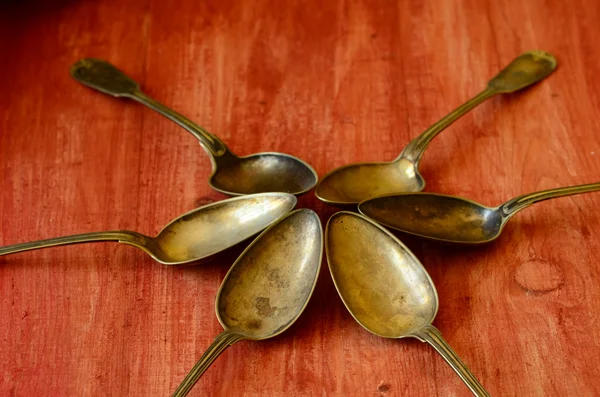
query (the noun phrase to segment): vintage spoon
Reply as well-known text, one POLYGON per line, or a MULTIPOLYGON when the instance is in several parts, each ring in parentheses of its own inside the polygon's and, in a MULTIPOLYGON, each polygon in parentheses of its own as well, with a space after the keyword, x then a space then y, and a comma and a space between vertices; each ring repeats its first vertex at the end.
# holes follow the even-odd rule
POLYGON ((315 186, 318 180, 317 172, 307 163, 291 155, 272 152, 259 153, 243 157, 239 157, 232 153, 218 137, 143 93, 140 89, 139 84, 108 62, 96 59, 88 58, 79 61, 73 65, 70 72, 74 79, 87 86, 114 97, 126 97, 141 103, 173 121, 196 137, 211 159, 213 169, 209 183, 214 190, 230 195, 239 195, 266 192, 285 192, 297 195, 307 192, 315 186))
POLYGON ((241 340, 261 340, 273 337, 287 330, 298 318, 306 306, 312 294, 319 272, 322 255, 322 230, 319 218, 311 209, 299 209, 291 213, 267 229, 240 255, 224 278, 216 297, 216 315, 224 330, 215 340, 178 387, 172 396, 185 396, 217 357, 229 346, 241 340))
POLYGON ((79 243, 103 241, 115 241, 137 247, 159 262, 166 265, 179 265, 204 260, 257 234, 274 222, 290 212, 296 204, 296 197, 286 193, 262 193, 233 198, 213 203, 196 209, 173 220, 155 237, 149 237, 133 231, 111 231, 80 234, 8 246, 0 247, 0 256, 30 250, 79 243))
POLYGON ((325 234, 326 257, 335 286, 346 307, 358 323, 373 334, 388 338, 412 337, 428 343, 441 355, 476 396, 490 396, 484 388, 443 338, 438 329, 431 324, 436 316, 438 308, 438 296, 434 285, 425 269, 411 251, 388 231, 362 215, 342 211, 333 215, 328 222, 325 234))
POLYGON ((319 199, 327 203, 339 206, 351 206, 369 198, 394 193, 420 191, 424 189, 425 182, 418 170, 420 160, 429 143, 442 131, 473 108, 494 95, 515 92, 541 80, 548 76, 556 67, 556 60, 552 55, 542 51, 530 51, 521 55, 514 60, 491 80, 483 91, 459 107, 430 127, 419 136, 411 141, 397 158, 391 162, 369 163, 352 164, 333 170, 323 177, 316 188, 315 193, 319 199))
POLYGON ((600 190, 600 183, 588 184, 547 190, 523 195, 510 200, 497 207, 487 207, 470 200, 448 195, 429 193, 409 193, 379 197, 361 202, 358 208, 361 213, 386 226, 395 229, 422 237, 450 242, 463 243, 483 243, 492 241, 500 235, 507 221, 519 211, 539 201, 600 190))

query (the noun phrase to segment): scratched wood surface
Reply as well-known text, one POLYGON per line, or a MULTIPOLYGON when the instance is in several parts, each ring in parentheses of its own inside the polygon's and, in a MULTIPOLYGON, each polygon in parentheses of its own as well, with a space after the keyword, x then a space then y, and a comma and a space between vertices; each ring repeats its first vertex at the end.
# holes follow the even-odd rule
MULTIPOLYGON (((128 229, 152 235, 171 219, 198 206, 226 197, 209 189, 210 162, 191 135, 146 108, 129 101, 113 99, 76 84, 68 75, 69 66, 83 56, 108 59, 139 81, 147 92, 218 134, 238 155, 269 150, 291 153, 310 162, 320 174, 350 162, 392 160, 410 139, 484 86, 488 78, 519 53, 536 47, 556 54, 560 68, 549 79, 521 94, 492 99, 470 113, 431 143, 421 167, 430 191, 461 195, 492 206, 529 191, 600 180, 598 19, 600 4, 593 1, 530 0, 390 1, 349 0, 277 2, 224 0, 192 1, 112 0, 30 1, 0 2, 0 241, 2 245, 89 231, 128 229)), ((223 276, 240 251, 229 252, 211 264, 188 268, 167 268, 132 247, 107 242, 49 249, 0 257, 0 396, 168 396, 221 329, 214 314, 214 298, 223 276)), ((441 300, 436 325, 493 396, 600 396, 598 371, 600 295, 600 193, 539 203, 514 218, 496 243, 476 248, 446 246, 400 235, 431 273, 441 300)), ((325 264, 313 297, 301 319, 287 332, 272 340, 235 344, 217 360, 193 390, 193 396, 466 396, 470 393, 432 348, 415 340, 385 340, 369 334, 355 323, 338 298, 325 264)), ((312 192, 299 199, 299 206, 317 210, 324 223, 336 210, 319 202, 312 192)))

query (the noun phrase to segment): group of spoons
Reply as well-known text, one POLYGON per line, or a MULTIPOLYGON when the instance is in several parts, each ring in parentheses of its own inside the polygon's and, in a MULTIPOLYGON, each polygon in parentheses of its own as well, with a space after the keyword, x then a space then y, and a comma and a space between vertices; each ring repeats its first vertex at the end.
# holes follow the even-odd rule
POLYGON ((497 238, 508 220, 520 210, 536 202, 556 197, 600 190, 600 183, 548 190, 520 196, 492 209, 463 198, 431 193, 420 193, 426 185, 418 170, 420 159, 431 140, 447 127, 477 105, 494 95, 515 92, 542 80, 556 69, 556 59, 543 51, 530 51, 519 56, 490 81, 484 90, 433 125, 410 143, 393 162, 353 164, 332 171, 320 180, 312 167, 302 160, 286 154, 270 152, 238 157, 216 136, 143 93, 137 83, 110 63, 95 59, 83 59, 72 66, 71 75, 81 83, 109 95, 133 99, 153 109, 181 126, 197 138, 211 160, 213 170, 209 183, 216 190, 235 197, 198 208, 173 220, 154 238, 131 231, 113 231, 89 233, 0 247, 0 256, 45 247, 96 241, 116 241, 137 247, 164 265, 179 265, 204 261, 222 251, 258 235, 236 260, 223 280, 216 297, 216 315, 224 329, 174 392, 173 396, 185 396, 211 364, 227 347, 241 340, 261 340, 278 335, 291 326, 304 310, 316 285, 324 246, 331 276, 343 303, 359 324, 375 335, 390 338, 413 337, 433 345, 476 396, 489 396, 484 388, 432 324, 438 309, 438 296, 434 285, 424 267, 409 249, 383 226, 427 238, 460 243, 485 243, 497 238), (338 212, 329 219, 324 235, 318 215, 308 208, 295 210, 296 196, 307 192, 316 186, 315 194, 322 201, 345 209, 357 208, 361 214, 348 211, 338 212))

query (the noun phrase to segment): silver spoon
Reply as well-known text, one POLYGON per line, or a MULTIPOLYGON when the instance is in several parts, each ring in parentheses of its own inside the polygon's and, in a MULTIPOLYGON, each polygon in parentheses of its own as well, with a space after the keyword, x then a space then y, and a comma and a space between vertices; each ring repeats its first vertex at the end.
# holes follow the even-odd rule
POLYGON ((132 231, 109 231, 81 234, 0 247, 0 256, 31 250, 78 243, 114 241, 134 246, 144 251, 156 261, 165 265, 178 265, 202 261, 255 235, 291 211, 298 201, 295 196, 285 193, 261 193, 222 200, 196 209, 178 217, 165 226, 156 237, 151 237, 132 231))
POLYGON ((358 207, 360 212, 372 219, 388 227, 422 237, 449 242, 460 243, 485 243, 495 240, 501 233, 508 220, 521 210, 537 202, 554 198, 596 191, 600 190, 600 183, 589 184, 546 190, 523 195, 510 200, 497 207, 487 207, 467 199, 448 195, 429 193, 409 193, 379 197, 361 202, 358 207))
POLYGON ((486 88, 480 93, 431 126, 419 136, 411 141, 397 158, 391 162, 367 163, 350 164, 331 171, 322 178, 316 187, 315 194, 321 201, 338 206, 354 206, 365 199, 388 194, 406 192, 415 192, 423 190, 425 186, 425 182, 419 171, 419 165, 421 158, 429 144, 436 136, 450 125, 476 106, 495 95, 510 93, 523 89, 545 78, 555 70, 557 64, 556 60, 552 55, 542 51, 529 51, 519 56, 489 81, 486 88))
POLYGON ((371 333, 386 338, 397 338, 412 337, 430 344, 446 361, 476 396, 490 396, 485 389, 443 338, 438 329, 432 325, 438 309, 438 297, 434 284, 423 266, 410 250, 389 232, 376 223, 361 215, 343 211, 335 214, 329 219, 325 234, 326 257, 335 286, 346 307, 357 322, 371 333))
POLYGON ((316 213, 308 209, 299 209, 291 213, 264 231, 240 256, 232 266, 223 281, 217 294, 215 307, 218 320, 224 329, 184 379, 172 396, 185 396, 218 356, 229 346, 241 340, 262 340, 276 336, 288 329, 298 318, 305 308, 313 292, 319 272, 323 248, 321 223, 316 213))
POLYGON ((239 195, 266 192, 285 192, 297 195, 303 194, 313 188, 319 180, 316 171, 307 163, 291 155, 273 152, 259 153, 243 157, 239 157, 232 153, 218 137, 143 93, 140 89, 139 84, 108 62, 91 58, 80 60, 71 67, 71 74, 74 79, 87 86, 114 97, 124 97, 132 99, 156 111, 185 129, 197 138, 211 160, 213 170, 209 182, 210 186, 217 191, 230 195, 239 195))

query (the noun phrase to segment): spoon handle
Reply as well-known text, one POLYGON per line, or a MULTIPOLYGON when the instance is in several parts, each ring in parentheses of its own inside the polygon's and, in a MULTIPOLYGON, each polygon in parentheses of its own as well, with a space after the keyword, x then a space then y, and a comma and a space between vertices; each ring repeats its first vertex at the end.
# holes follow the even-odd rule
POLYGON ((439 330, 431 324, 420 331, 416 336, 430 344, 440 354, 469 388, 474 395, 480 397, 489 397, 489 394, 464 363, 443 338, 439 330))
POLYGON ((428 128, 416 138, 409 142, 409 143, 400 155, 395 161, 398 161, 403 158, 409 160, 417 167, 425 150, 433 139, 441 132, 453 123, 472 109, 489 98, 497 94, 497 90, 489 86, 481 92, 464 103, 434 124, 428 128))
POLYGON ((226 330, 217 336, 213 342, 199 360, 189 372, 173 394, 173 397, 181 397, 186 396, 195 384, 204 373, 226 348, 239 341, 245 339, 244 335, 237 334, 226 330))
POLYGON ((82 84, 108 95, 119 97, 126 97, 135 100, 156 111, 176 123, 196 137, 209 154, 215 156, 222 156, 227 150, 225 144, 212 134, 180 114, 170 109, 143 93, 140 89, 138 83, 115 66, 108 62, 100 59, 90 58, 86 58, 80 60, 73 65, 70 72, 72 77, 82 84))
POLYGON ((136 246, 140 248, 144 247, 148 239, 147 237, 138 233, 129 231, 107 231, 105 232, 99 232, 80 234, 36 241, 0 247, 0 256, 26 251, 71 244, 104 241, 115 241, 136 246))
POLYGON ((227 150, 225 144, 217 137, 200 126, 196 124, 184 116, 172 110, 161 103, 148 96, 140 90, 138 89, 131 94, 127 96, 148 107, 174 122, 189 132, 200 141, 201 145, 207 149, 211 155, 220 156, 224 154, 227 150))
POLYGON ((600 183, 594 183, 590 184, 586 184, 568 187, 546 190, 522 195, 510 200, 500 207, 505 218, 509 218, 519 211, 537 202, 555 198, 597 191, 600 190, 600 183))
POLYGON ((404 158, 412 162, 417 167, 423 153, 433 138, 463 115, 485 100, 497 94, 516 92, 544 79, 556 69, 556 59, 550 54, 543 51, 527 51, 516 58, 489 81, 486 89, 456 109, 426 130, 419 136, 410 142, 403 152, 395 161, 404 158))

